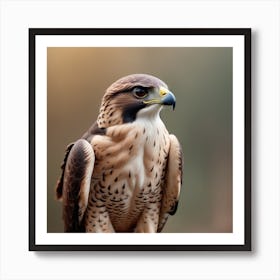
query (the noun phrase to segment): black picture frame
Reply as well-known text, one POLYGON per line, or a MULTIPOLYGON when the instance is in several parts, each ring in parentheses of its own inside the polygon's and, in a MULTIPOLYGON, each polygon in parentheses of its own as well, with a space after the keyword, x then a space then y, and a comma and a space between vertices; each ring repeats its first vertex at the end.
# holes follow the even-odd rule
POLYGON ((30 28, 29 31, 29 250, 32 251, 248 251, 252 250, 251 245, 251 28, 194 28, 188 29, 184 28, 172 29, 107 29, 53 28, 30 28), (38 244, 36 241, 36 173, 37 168, 36 157, 36 136, 35 132, 36 126, 36 90, 36 39, 40 36, 50 36, 48 35, 57 36, 76 35, 91 36, 100 35, 104 36, 109 35, 123 35, 127 36, 136 35, 146 35, 155 36, 159 35, 184 36, 201 36, 205 35, 214 36, 244 36, 244 42, 244 123, 244 202, 244 244, 238 244, 157 244, 109 244, 89 244, 85 245, 77 244, 38 244))

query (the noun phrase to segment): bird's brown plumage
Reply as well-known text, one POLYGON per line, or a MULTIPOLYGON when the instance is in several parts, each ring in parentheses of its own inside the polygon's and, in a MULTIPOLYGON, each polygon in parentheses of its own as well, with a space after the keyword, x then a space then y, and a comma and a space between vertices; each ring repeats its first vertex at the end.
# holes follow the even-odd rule
POLYGON ((159 116, 162 105, 175 105, 175 97, 167 88, 166 84, 156 77, 143 74, 135 74, 119 79, 108 88, 102 100, 99 114, 96 122, 80 139, 68 147, 62 169, 62 174, 57 185, 57 197, 62 198, 64 226, 65 231, 108 232, 160 232, 164 226, 169 214, 175 214, 182 181, 182 154, 179 142, 175 136, 169 134, 159 116))

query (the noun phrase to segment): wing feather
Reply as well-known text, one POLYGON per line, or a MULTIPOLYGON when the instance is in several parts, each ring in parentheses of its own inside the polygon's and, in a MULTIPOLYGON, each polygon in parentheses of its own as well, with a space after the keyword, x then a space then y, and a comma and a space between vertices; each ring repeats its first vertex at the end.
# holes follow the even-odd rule
POLYGON ((56 189, 56 197, 58 200, 62 200, 63 184, 65 169, 66 163, 70 152, 72 148, 75 143, 70 143, 67 147, 65 153, 64 159, 61 165, 61 168, 62 172, 60 177, 58 181, 57 180, 56 189))
POLYGON ((64 227, 64 232, 77 232, 84 231, 82 223, 83 218, 88 202, 88 197, 90 188, 91 176, 93 171, 95 158, 93 150, 91 146, 85 139, 80 139, 73 144, 69 150, 65 160, 65 165, 63 173, 63 183, 60 183, 62 196, 63 213, 64 227))
POLYGON ((165 185, 163 187, 163 194, 162 203, 159 221, 158 230, 156 230, 160 233, 166 222, 169 215, 173 215, 176 213, 179 199, 180 191, 182 183, 183 165, 182 149, 178 140, 174 135, 170 134, 169 136, 170 140, 170 146, 167 165, 165 181, 165 185))

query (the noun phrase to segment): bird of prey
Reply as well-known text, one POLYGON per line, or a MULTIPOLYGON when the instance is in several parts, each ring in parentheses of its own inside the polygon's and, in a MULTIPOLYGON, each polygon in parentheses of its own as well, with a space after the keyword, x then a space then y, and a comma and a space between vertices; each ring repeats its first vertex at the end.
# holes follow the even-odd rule
POLYGON ((153 76, 145 74, 132 74, 116 81, 107 89, 103 97, 97 120, 82 137, 67 147, 65 158, 62 164, 62 173, 56 187, 56 197, 62 201, 64 228, 64 232, 92 232, 96 233, 115 232, 154 233, 162 231, 169 215, 175 214, 177 208, 182 180, 182 153, 180 145, 176 137, 168 132, 160 117, 160 112, 163 106, 175 106, 175 97, 164 82, 153 76))

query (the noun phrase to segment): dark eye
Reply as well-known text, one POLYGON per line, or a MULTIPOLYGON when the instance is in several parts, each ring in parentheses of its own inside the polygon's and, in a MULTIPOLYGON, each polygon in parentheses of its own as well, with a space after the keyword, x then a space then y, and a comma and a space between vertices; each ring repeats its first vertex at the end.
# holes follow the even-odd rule
POLYGON ((132 91, 134 95, 138 98, 143 98, 147 96, 148 94, 148 89, 143 87, 134 87, 132 91))

